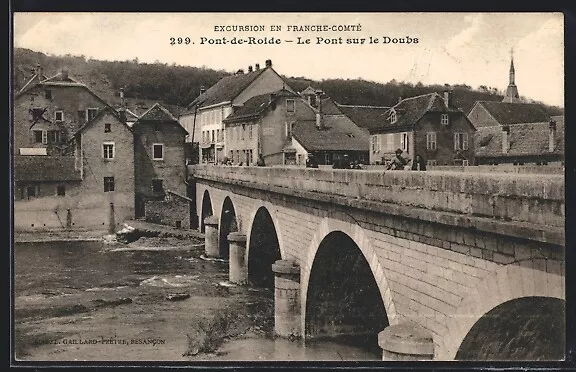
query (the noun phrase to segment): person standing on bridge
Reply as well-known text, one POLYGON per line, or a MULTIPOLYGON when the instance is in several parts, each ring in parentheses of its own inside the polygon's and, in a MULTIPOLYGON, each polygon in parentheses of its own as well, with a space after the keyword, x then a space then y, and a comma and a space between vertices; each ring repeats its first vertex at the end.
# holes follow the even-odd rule
POLYGON ((265 161, 263 155, 260 153, 258 157, 257 164, 257 166, 265 166, 265 161))
POLYGON ((403 157, 402 156, 403 150, 399 148, 395 151, 395 155, 390 165, 389 169, 394 170, 403 170, 404 168, 408 163, 408 161, 403 157))

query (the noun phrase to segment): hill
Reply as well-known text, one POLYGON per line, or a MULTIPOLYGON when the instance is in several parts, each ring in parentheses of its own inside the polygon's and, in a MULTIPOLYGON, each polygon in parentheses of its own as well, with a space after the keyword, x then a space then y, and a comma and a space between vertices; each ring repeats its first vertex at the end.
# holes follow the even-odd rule
MULTIPOLYGON (((222 78, 229 75, 229 72, 202 67, 195 67, 161 63, 141 63, 136 59, 128 61, 105 61, 70 55, 60 56, 47 55, 27 49, 14 48, 13 85, 14 91, 18 91, 32 75, 36 64, 40 64, 48 76, 54 75, 63 68, 67 68, 71 76, 89 86, 99 95, 113 105, 119 105, 119 91, 123 86, 130 107, 136 107, 140 111, 150 107, 153 102, 161 102, 177 114, 198 95, 201 86, 208 88, 222 78)), ((387 83, 380 83, 358 79, 328 79, 320 81, 311 80, 304 77, 285 77, 288 84, 296 90, 301 91, 310 85, 323 90, 338 103, 363 105, 388 106, 395 104, 400 96, 409 97, 447 89, 446 85, 425 85, 391 81, 387 83)), ((476 100, 501 101, 503 96, 491 88, 484 86, 474 89, 466 84, 450 86, 454 91, 454 101, 464 112, 468 112, 476 100)), ((544 105, 552 116, 564 113, 562 108, 544 105)))

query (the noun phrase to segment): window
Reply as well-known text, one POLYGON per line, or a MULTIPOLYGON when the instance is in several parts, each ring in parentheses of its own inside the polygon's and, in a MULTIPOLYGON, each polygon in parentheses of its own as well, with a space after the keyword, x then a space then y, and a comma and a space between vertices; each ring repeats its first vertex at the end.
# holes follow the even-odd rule
POLYGON ((63 121, 63 111, 55 111, 55 117, 54 115, 55 121, 63 121))
POLYGON ((244 123, 241 127, 241 139, 244 140, 245 138, 246 126, 244 123))
POLYGON ((56 144, 60 142, 60 133, 59 131, 51 130, 52 131, 48 131, 48 139, 49 143, 56 144))
POLYGON ((34 133, 34 142, 37 143, 43 143, 42 138, 43 140, 43 131, 39 130, 35 130, 34 133))
POLYGON ((397 116, 395 111, 392 111, 390 115, 390 122, 393 124, 397 122, 397 116))
POLYGON ((152 148, 153 152, 153 160, 163 160, 164 158, 163 148, 163 144, 153 144, 152 148))
POLYGON ((48 142, 48 136, 47 131, 43 130, 45 131, 42 131, 42 144, 47 144, 48 142))
POLYGON ((468 133, 463 133, 458 132, 454 133, 454 150, 468 150, 468 133))
POLYGON ((96 108, 90 108, 86 109, 86 121, 90 121, 91 120, 97 115, 98 109, 96 108))
POLYGON ((52 99, 52 94, 51 90, 47 89, 46 91, 45 89, 45 98, 48 99, 52 99))
POLYGON ((427 134, 426 132, 427 149, 430 150, 436 150, 437 146, 436 139, 436 132, 428 132, 427 134))
POLYGON ((400 148, 404 151, 409 151, 409 137, 407 132, 403 132, 402 134, 401 132, 401 144, 400 148))
POLYGON ((462 161, 462 165, 465 166, 469 166, 469 161, 467 159, 463 159, 462 161))
POLYGON ((437 164, 437 160, 427 160, 426 162, 428 166, 436 166, 437 164))
POLYGON ((114 191, 115 187, 115 182, 114 177, 104 177, 104 192, 110 192, 114 191))
POLYGON ((32 118, 34 122, 38 121, 42 116, 45 110, 46 109, 36 107, 32 109, 32 118))
POLYGON ((106 142, 104 143, 103 144, 103 158, 106 159, 114 159, 115 152, 114 149, 114 143, 112 142, 106 142))
POLYGON ((57 195, 60 196, 65 196, 65 186, 61 185, 59 186, 57 186, 57 195))
POLYGON ((163 186, 163 180, 161 179, 153 179, 152 182, 152 191, 155 193, 161 193, 164 191, 163 186))
POLYGON ((449 123, 449 115, 447 114, 441 114, 441 124, 444 125, 448 125, 449 123))
POLYGON ((111 124, 109 123, 105 123, 104 126, 105 127, 104 130, 105 133, 110 133, 111 131, 111 124))
POLYGON ((249 137, 251 140, 252 136, 252 132, 253 128, 251 127, 253 127, 251 123, 248 127, 249 137))
POLYGON ((371 138, 371 142, 372 152, 375 153, 377 152, 377 141, 378 137, 377 135, 373 135, 371 138))
POLYGON ((217 129, 216 132, 216 140, 217 142, 221 140, 220 137, 220 129, 217 129))
POLYGON ((34 186, 30 186, 26 187, 27 198, 29 199, 33 197, 36 197, 36 187, 34 186))
POLYGON ((286 111, 289 113, 294 113, 295 111, 295 100, 291 99, 287 99, 286 102, 286 111))
POLYGON ((285 130, 286 136, 288 139, 292 137, 292 133, 291 135, 292 129, 292 123, 285 122, 285 130))
POLYGON ((215 140, 215 132, 213 129, 211 132, 211 142, 214 142, 215 140))
POLYGON ((387 137, 387 151, 391 151, 395 150, 394 141, 394 133, 390 133, 386 135, 387 137))

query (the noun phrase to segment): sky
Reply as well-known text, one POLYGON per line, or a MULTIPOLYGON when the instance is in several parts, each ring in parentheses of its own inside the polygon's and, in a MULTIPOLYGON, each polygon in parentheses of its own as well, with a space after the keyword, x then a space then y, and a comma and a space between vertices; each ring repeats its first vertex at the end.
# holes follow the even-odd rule
POLYGON ((274 69, 282 75, 308 78, 318 80, 332 78, 360 78, 376 82, 401 81, 428 84, 466 84, 475 88, 482 85, 506 89, 512 49, 516 71, 516 84, 521 95, 553 105, 564 106, 564 29, 562 13, 265 13, 14 13, 14 46, 57 55, 73 54, 104 60, 134 60, 149 63, 157 62, 218 69, 233 72, 258 63, 263 67, 267 59, 272 60, 274 69), (222 39, 277 38, 282 44, 238 45, 208 44, 208 40, 222 39), (355 26, 347 31, 319 31, 287 30, 290 25, 340 25, 355 26), (215 31, 215 26, 263 25, 266 31, 235 32, 231 31, 215 31), (317 37, 328 39, 342 38, 343 44, 317 44, 317 37), (348 38, 366 39, 363 45, 346 45, 348 38), (418 43, 383 43, 394 38, 408 40, 408 37, 418 43), (177 44, 177 37, 190 38, 190 44, 177 44), (298 38, 310 40, 310 44, 297 44, 298 38), (281 31, 271 31, 271 25, 281 26, 281 31), (176 45, 170 45, 170 38, 175 38, 176 45), (370 37, 380 42, 370 44, 370 37))

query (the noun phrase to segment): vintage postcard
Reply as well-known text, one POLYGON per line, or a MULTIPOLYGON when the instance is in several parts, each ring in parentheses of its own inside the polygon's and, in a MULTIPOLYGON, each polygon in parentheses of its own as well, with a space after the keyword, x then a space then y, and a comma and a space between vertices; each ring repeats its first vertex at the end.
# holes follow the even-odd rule
POLYGON ((565 218, 564 14, 552 13, 15 13, 14 18, 12 74, 13 182, 13 364, 84 362, 164 362, 319 361, 404 361, 561 361, 566 359, 565 218))

